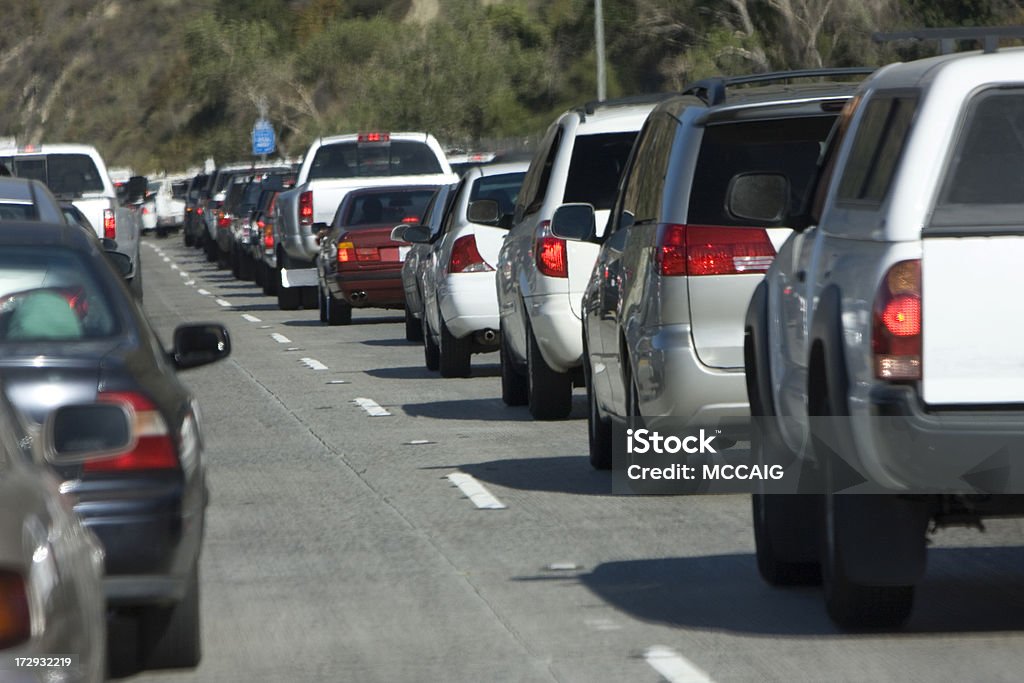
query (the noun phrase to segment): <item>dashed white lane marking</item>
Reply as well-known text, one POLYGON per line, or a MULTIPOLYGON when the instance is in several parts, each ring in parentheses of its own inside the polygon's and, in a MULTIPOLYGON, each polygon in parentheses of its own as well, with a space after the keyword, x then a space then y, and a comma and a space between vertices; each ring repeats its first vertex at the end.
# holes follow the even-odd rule
POLYGON ((179 271, 179 275, 183 278, 187 278, 186 279, 189 277, 189 273, 188 273, 184 271, 179 271))
POLYGON ((313 370, 325 370, 330 369, 325 365, 316 359, 308 358, 303 358, 299 361, 308 367, 313 370))
POLYGON ((217 298, 216 301, 217 304, 223 307, 230 307, 232 306, 231 302, 229 302, 223 299, 217 298))
POLYGON ((346 384, 350 382, 348 380, 340 379, 333 379, 335 380, 330 380, 326 382, 327 384, 331 385, 335 385, 346 384))
POLYGON ((709 675, 672 649, 665 646, 652 646, 645 651, 643 657, 650 666, 669 683, 714 683, 709 675))
POLYGON ((195 286, 196 282, 194 279, 189 279, 191 280, 188 280, 184 283, 188 286, 195 286))
POLYGON ((242 318, 250 322, 261 322, 263 321, 259 318, 250 314, 242 314, 242 318))
POLYGON ((276 342, 282 344, 292 343, 290 339, 283 335, 279 333, 273 333, 269 336, 276 342))
POLYGON ((382 407, 376 402, 371 399, 365 398, 355 398, 354 402, 364 409, 370 416, 389 416, 392 414, 382 407))
POLYGON ((164 256, 162 260, 166 263, 168 263, 172 260, 168 257, 164 256))
POLYGON ((502 503, 495 497, 478 481, 470 475, 462 472, 456 472, 447 475, 447 479, 453 484, 458 487, 467 498, 479 509, 505 509, 508 507, 502 503))
POLYGON ((610 631, 621 630, 622 626, 610 619, 604 618, 589 618, 584 620, 584 624, 591 629, 598 631, 610 631))
POLYGON ((171 267, 172 270, 180 270, 178 266, 176 264, 172 263, 170 267, 171 267))
POLYGON ((210 296, 211 294, 212 293, 207 290, 201 288, 197 290, 201 295, 206 296, 210 296))

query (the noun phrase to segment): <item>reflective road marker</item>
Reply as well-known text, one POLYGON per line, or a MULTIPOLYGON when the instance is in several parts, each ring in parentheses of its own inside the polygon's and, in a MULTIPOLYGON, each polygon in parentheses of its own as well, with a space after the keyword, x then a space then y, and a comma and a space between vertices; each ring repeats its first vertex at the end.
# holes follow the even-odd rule
POLYGON ((643 657, 650 666, 669 683, 714 683, 709 675, 694 665, 681 655, 670 648, 663 646, 654 646, 649 648, 644 652, 643 657))
POLYGON ((457 472, 447 475, 447 479, 453 484, 459 488, 465 496, 471 500, 478 509, 504 509, 508 508, 495 497, 478 481, 470 475, 462 472, 457 472))
POLYGON ((361 407, 371 416, 389 416, 392 414, 382 407, 376 402, 371 399, 365 398, 355 398, 354 402, 361 407))

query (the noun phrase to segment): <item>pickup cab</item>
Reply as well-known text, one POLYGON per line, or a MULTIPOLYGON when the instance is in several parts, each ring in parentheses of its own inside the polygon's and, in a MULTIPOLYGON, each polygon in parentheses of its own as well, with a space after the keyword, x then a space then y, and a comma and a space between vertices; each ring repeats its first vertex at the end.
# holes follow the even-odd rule
POLYGON ((278 283, 278 306, 283 310, 294 310, 303 305, 317 307, 318 283, 315 261, 320 250, 313 227, 314 223, 331 223, 342 200, 353 190, 366 187, 434 184, 439 185, 458 181, 435 137, 424 133, 395 133, 375 132, 326 137, 314 141, 305 155, 294 188, 281 194, 278 199, 279 217, 274 238, 277 251, 275 277, 278 283))
POLYGON ((70 202, 87 218, 99 238, 110 238, 117 242, 117 251, 129 256, 132 266, 131 273, 127 278, 137 295, 141 296, 141 266, 139 256, 140 239, 142 228, 140 216, 134 209, 120 205, 115 188, 103 159, 94 146, 79 144, 47 144, 0 149, 0 160, 15 176, 40 180, 49 188, 58 199, 70 202))

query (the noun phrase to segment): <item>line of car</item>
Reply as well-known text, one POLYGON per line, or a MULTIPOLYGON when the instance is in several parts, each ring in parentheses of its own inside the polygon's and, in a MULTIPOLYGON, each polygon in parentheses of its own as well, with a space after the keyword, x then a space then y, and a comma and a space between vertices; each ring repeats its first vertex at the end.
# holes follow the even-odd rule
MULTIPOLYGON (((70 146, 41 146, 25 161, 16 156, 9 169, 31 177, 0 177, 0 375, 6 400, 1 403, 0 498, 0 655, 43 658, 62 653, 75 653, 74 661, 28 672, 29 680, 51 680, 51 675, 89 683, 104 680, 107 672, 106 619, 129 621, 136 630, 138 647, 109 665, 116 671, 197 666, 201 655, 198 571, 208 497, 199 411, 190 392, 176 377, 177 371, 218 361, 230 354, 230 336, 220 324, 182 325, 175 331, 172 349, 167 352, 149 325, 133 286, 142 280, 136 239, 128 254, 111 235, 122 236, 119 230, 96 231, 85 211, 94 208, 91 195, 84 211, 71 201, 61 204, 48 187, 70 146), (48 170, 39 180, 35 168, 48 170)), ((103 165, 83 153, 74 162, 97 172, 103 165)))
MULTIPOLYGON (((467 170, 457 182, 405 173, 351 171, 363 151, 380 165, 399 135, 377 134, 341 137, 317 141, 305 158, 296 188, 281 195, 259 249, 276 253, 276 268, 262 271, 283 310, 316 305, 325 324, 347 325, 354 306, 405 307, 406 339, 423 343, 425 365, 445 377, 468 377, 473 353, 499 351, 502 399, 510 406, 525 405, 536 419, 564 419, 571 411, 573 386, 587 387, 590 463, 599 470, 612 467, 612 424, 663 417, 730 426, 736 439, 750 439, 757 462, 798 459, 821 487, 812 495, 754 495, 753 519, 760 572, 773 585, 823 580, 828 613, 842 626, 894 625, 908 618, 914 584, 923 571, 926 525, 976 521, 987 515, 1020 514, 1013 497, 975 499, 937 485, 919 460, 903 463, 869 417, 896 416, 934 440, 994 425, 1001 440, 1017 434, 1009 425, 1019 418, 1019 355, 1003 345, 963 370, 962 344, 983 345, 988 337, 920 304, 946 298, 961 317, 976 303, 949 286, 962 247, 982 260, 994 252, 1015 253, 1019 233, 1021 146, 1018 72, 1024 53, 1010 49, 994 54, 966 54, 886 67, 813 70, 702 80, 681 93, 585 104, 555 119, 530 162, 480 165, 467 170), (858 475, 888 495, 841 496, 828 444, 849 444, 858 475), (807 417, 851 414, 857 427, 826 439, 807 417), (975 420, 979 408, 996 413, 975 420), (314 262, 315 281, 303 274, 314 262)), ((1019 284, 1010 273, 981 278, 990 292, 1007 291, 1019 284)), ((993 305, 980 307, 992 319, 1003 319, 993 305)), ((441 158, 422 175, 448 166, 441 158)))

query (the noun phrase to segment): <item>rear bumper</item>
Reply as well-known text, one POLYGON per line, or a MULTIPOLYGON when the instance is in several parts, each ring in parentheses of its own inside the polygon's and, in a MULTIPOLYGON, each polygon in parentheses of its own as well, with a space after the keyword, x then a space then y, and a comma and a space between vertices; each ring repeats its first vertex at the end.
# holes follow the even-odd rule
POLYGON ((534 296, 525 299, 530 324, 545 362, 553 369, 563 373, 582 365, 582 324, 570 306, 569 297, 564 293, 534 296))
POLYGON ((401 262, 374 270, 365 270, 350 272, 339 271, 327 279, 328 288, 335 297, 343 299, 354 307, 393 307, 402 308, 405 304, 405 295, 401 277, 401 262))
POLYGON ((494 271, 482 273, 462 273, 448 276, 438 290, 437 295, 441 314, 451 334, 457 338, 463 338, 476 332, 489 329, 499 330, 499 314, 494 271))
POLYGON ((642 414, 646 416, 671 416, 710 425, 725 420, 732 424, 749 420, 750 412, 743 369, 725 369, 711 368, 701 363, 693 347, 689 324, 677 324, 648 329, 643 332, 634 346, 633 371, 637 386, 642 414))
POLYGON ((868 412, 851 418, 853 452, 850 456, 872 482, 885 488, 920 493, 1024 493, 1024 465, 1017 456, 1024 448, 1024 410, 992 410, 959 408, 938 410, 931 409, 922 403, 916 390, 912 386, 879 384, 872 387, 868 394, 868 412))

